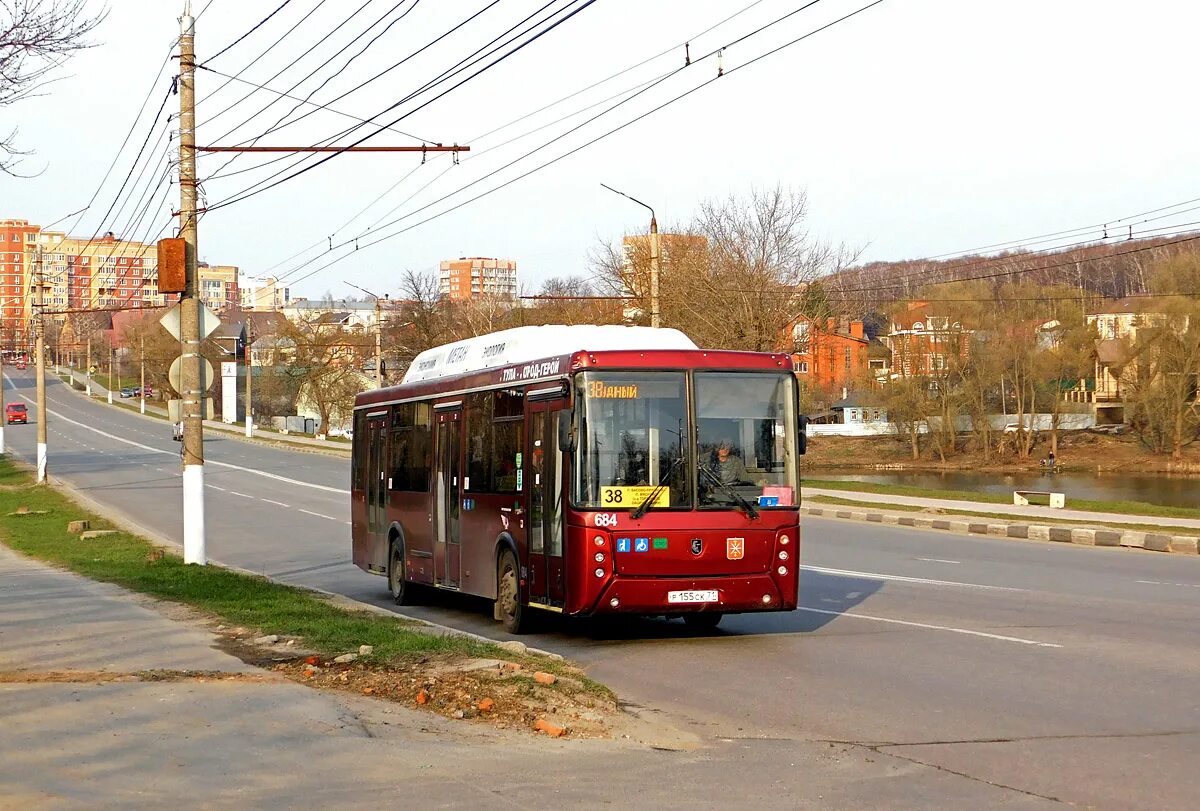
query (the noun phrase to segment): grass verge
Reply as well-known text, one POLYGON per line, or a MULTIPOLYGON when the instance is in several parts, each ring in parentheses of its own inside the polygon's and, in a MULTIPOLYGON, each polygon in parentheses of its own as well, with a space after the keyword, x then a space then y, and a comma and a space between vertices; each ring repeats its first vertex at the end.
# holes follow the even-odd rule
MULTIPOLYGON (((945 490, 904 485, 891 485, 852 481, 805 479, 805 486, 822 489, 879 494, 998 504, 1012 504, 1012 495, 993 493, 945 490)), ((1075 510, 1158 517, 1200 519, 1200 510, 1130 501, 1109 501, 1078 499, 1071 499, 1069 508, 1075 510)))
MULTIPOLYGON (((1191 527, 1169 526, 1158 524, 1094 521, 1083 521, 1035 516, 1025 518, 1010 514, 951 509, 938 509, 936 515, 943 516, 973 517, 1020 523, 1061 525, 1079 527, 1101 527, 1132 531, 1153 532, 1163 532, 1169 530, 1170 534, 1185 536, 1200 536, 1200 530, 1191 527)), ((835 506, 848 506, 860 509, 880 509, 892 512, 920 512, 926 508, 915 505, 897 504, 874 505, 863 501, 829 496, 807 496, 804 502, 835 506)))

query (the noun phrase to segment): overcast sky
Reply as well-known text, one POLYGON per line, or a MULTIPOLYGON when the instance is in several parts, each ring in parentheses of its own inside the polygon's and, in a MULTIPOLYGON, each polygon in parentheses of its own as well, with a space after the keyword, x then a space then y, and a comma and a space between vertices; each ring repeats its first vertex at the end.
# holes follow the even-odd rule
MULTIPOLYGON (((1007 0, 889 0, 741 70, 739 65, 865 5, 870 0, 824 0, 723 52, 724 77, 617 133, 495 193, 375 245, 365 246, 574 148, 716 75, 717 59, 702 56, 803 5, 795 0, 598 0, 526 48, 394 126, 423 139, 471 145, 461 164, 405 153, 343 155, 280 186, 206 215, 200 225, 200 254, 207 262, 239 265, 248 276, 290 273, 295 295, 356 294, 343 280, 393 294, 403 268, 433 269, 441 259, 478 255, 516 259, 522 283, 534 289, 546 277, 587 273, 587 253, 601 240, 646 227, 645 211, 599 187, 603 181, 653 204, 663 227, 689 219, 699 201, 778 183, 807 191, 813 235, 866 248, 865 259, 902 259, 939 254, 1096 223, 1200 196, 1196 146, 1200 111, 1190 89, 1200 8, 1177 0, 1007 0), (551 122, 682 67, 688 39, 694 63, 644 94, 509 168, 501 167, 607 107, 551 122), (489 131, 670 48, 669 53, 506 130, 489 131), (386 225, 499 168, 498 174, 411 217, 386 225), (502 142, 545 124, 551 125, 507 146, 502 142), (355 220, 346 222, 395 184, 395 188, 355 220), (710 33, 696 35, 745 8, 710 33)), ((0 176, 0 217, 23 217, 44 225, 88 204, 153 82, 151 102, 110 178, 73 231, 88 236, 97 228, 149 132, 151 161, 125 212, 102 223, 130 238, 152 237, 168 222, 163 197, 178 205, 178 187, 152 189, 168 152, 164 123, 150 120, 168 90, 175 61, 154 81, 177 34, 182 0, 110 0, 111 14, 95 36, 97 47, 70 60, 46 96, 0 111, 3 132, 19 125, 20 144, 38 150, 21 168, 43 173, 30 180, 0 176), (152 213, 139 223, 130 213, 144 190, 152 213)), ((334 98, 409 55, 486 5, 485 0, 297 0, 228 52, 212 59, 283 0, 213 0, 197 24, 197 58, 217 70, 285 91, 332 56, 333 61, 293 92, 316 100, 355 116, 370 117, 391 106, 543 5, 548 0, 501 0, 459 31, 362 90, 333 103, 334 98), (317 42, 348 17, 352 19, 321 45, 317 42)), ((261 91, 217 115, 253 88, 205 71, 198 73, 198 143, 232 144, 262 133, 296 103, 261 91)), ((310 145, 355 123, 349 118, 320 110, 297 125, 264 136, 262 145, 310 145)), ((212 207, 294 159, 203 184, 212 207)), ((378 119, 385 124, 450 86, 444 85, 378 119)), ((200 175, 209 178, 230 156, 203 156, 200 175)), ((415 144, 398 132, 382 132, 367 144, 415 144)), ((250 168, 277 156, 240 156, 226 171, 250 168)), ((549 10, 583 5, 557 0, 549 10)))

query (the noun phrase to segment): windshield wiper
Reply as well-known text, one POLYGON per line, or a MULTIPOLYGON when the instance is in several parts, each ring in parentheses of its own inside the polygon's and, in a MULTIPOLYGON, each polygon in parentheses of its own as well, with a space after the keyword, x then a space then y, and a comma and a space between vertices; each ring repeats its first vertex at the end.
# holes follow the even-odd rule
POLYGON ((634 511, 631 515, 633 519, 641 519, 655 501, 662 490, 667 484, 674 473, 682 462, 684 457, 680 455, 669 465, 667 470, 655 487, 634 511))
POLYGON ((758 519, 758 512, 754 506, 742 496, 730 485, 726 483, 706 466, 702 465, 698 469, 719 487, 733 498, 746 512, 751 519, 758 519))

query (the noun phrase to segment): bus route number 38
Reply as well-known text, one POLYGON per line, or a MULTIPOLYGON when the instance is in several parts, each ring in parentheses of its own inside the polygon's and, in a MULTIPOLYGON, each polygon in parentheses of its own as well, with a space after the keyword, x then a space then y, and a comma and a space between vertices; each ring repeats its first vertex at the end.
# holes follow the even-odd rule
POLYGON ((594 522, 597 527, 616 527, 618 524, 618 517, 616 513, 598 513, 594 515, 594 522))

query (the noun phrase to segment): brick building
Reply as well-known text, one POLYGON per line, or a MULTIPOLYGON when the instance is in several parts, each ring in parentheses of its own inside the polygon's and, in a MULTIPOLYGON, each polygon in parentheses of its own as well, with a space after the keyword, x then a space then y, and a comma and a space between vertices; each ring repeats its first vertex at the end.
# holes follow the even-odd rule
POLYGON ((518 294, 517 273, 517 262, 512 260, 478 257, 462 257, 457 260, 441 261, 439 271, 439 293, 452 300, 463 301, 486 296, 491 296, 515 300, 518 294))
POLYGON ((789 326, 787 345, 792 354, 793 368, 800 381, 826 392, 839 392, 844 389, 851 389, 867 368, 869 342, 865 335, 863 321, 829 318, 823 322, 802 315, 789 326))
POLYGON ((936 377, 942 375, 954 362, 967 356, 973 331, 965 328, 951 316, 936 311, 926 302, 910 302, 904 310, 893 317, 888 334, 880 337, 891 353, 890 369, 892 377, 936 377))

